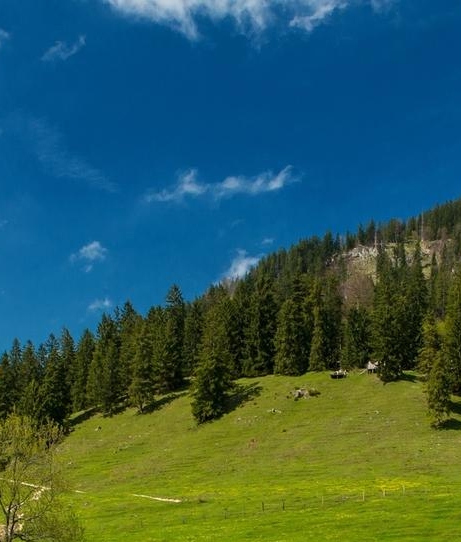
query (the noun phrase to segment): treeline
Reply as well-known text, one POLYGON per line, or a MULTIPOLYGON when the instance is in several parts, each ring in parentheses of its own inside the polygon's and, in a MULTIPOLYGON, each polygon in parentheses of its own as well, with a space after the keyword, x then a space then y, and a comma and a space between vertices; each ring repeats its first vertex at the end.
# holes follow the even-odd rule
POLYGON ((95 334, 87 329, 76 342, 66 328, 58 338, 52 335, 38 348, 29 342, 22 346, 16 338, 10 350, 0 358, 0 418, 14 410, 42 422, 49 419, 62 424, 72 412, 96 407, 109 416, 122 406, 133 405, 142 413, 155 404, 158 395, 180 390, 192 383, 192 413, 199 423, 222 415, 235 378, 273 374, 300 375, 306 372, 363 367, 371 359, 379 364, 379 376, 384 381, 400 379, 404 371, 419 368, 427 375, 428 403, 437 425, 450 413, 450 393, 461 391, 461 281, 459 232, 461 223, 461 201, 448 203, 407 222, 393 221, 377 227, 372 223, 343 239, 328 232, 323 238, 313 237, 266 257, 243 279, 210 287, 206 293, 192 302, 184 301, 180 288, 174 284, 169 291, 164 305, 152 307, 146 315, 139 314, 130 302, 101 318, 95 334), (360 272, 348 266, 348 249, 354 239, 354 245, 372 245, 376 251, 376 269, 371 273, 360 272), (421 246, 428 248, 428 237, 442 235, 430 257, 423 262, 421 246), (421 245, 417 234, 424 230, 425 242, 421 245))

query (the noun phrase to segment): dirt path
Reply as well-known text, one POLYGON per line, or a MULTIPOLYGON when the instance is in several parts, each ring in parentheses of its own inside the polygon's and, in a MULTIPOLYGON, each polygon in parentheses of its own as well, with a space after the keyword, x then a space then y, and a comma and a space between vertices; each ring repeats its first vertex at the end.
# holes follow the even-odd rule
POLYGON ((183 500, 177 499, 168 498, 156 497, 147 495, 139 494, 132 494, 132 496, 139 497, 162 502, 177 503, 181 503, 182 501, 183 500))

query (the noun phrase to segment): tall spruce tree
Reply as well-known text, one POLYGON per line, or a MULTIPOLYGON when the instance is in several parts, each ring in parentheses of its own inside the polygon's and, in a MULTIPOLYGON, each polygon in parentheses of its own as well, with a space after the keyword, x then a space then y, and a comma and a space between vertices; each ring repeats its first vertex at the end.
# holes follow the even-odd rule
POLYGON ((275 346, 274 342, 278 312, 273 289, 273 281, 266 275, 261 275, 256 281, 255 288, 250 299, 249 320, 245 335, 245 357, 243 367, 243 373, 248 376, 266 375, 272 373, 274 365, 275 346))
POLYGON ((60 351, 58 340, 51 334, 46 344, 47 356, 43 379, 40 386, 39 393, 39 410, 35 413, 35 417, 42 422, 47 420, 60 424, 64 422, 70 412, 70 405, 68 395, 68 388, 66 380, 66 372, 60 351))
POLYGON ((350 369, 356 367, 364 367, 369 360, 371 355, 370 336, 370 318, 367 310, 360 306, 355 306, 350 309, 347 315, 344 325, 344 345, 341 354, 341 366, 346 369, 350 369))
POLYGON ((226 312, 217 304, 210 308, 205 318, 203 334, 200 348, 197 368, 192 390, 192 414, 198 423, 203 423, 219 417, 224 413, 228 394, 232 386, 232 382, 229 368, 231 364, 231 357, 228 333, 226 327, 226 320, 223 316, 226 312))
POLYGON ((133 367, 132 367, 136 353, 137 345, 136 341, 139 335, 140 330, 143 324, 143 319, 136 311, 130 301, 126 301, 121 310, 117 310, 116 321, 118 328, 120 344, 120 349, 119 358, 121 395, 126 394, 129 386, 132 380, 133 367))
POLYGON ((445 360, 452 377, 452 391, 455 393, 461 393, 461 267, 457 267, 449 292, 446 317, 445 322, 446 331, 443 349, 445 360))
POLYGON ((98 326, 97 341, 89 371, 87 387, 88 391, 88 396, 93 406, 100 406, 102 410, 105 414, 112 415, 121 398, 121 385, 119 361, 119 340, 117 326, 114 319, 104 313, 98 326))
POLYGON ((132 378, 128 391, 130 403, 138 409, 138 412, 142 414, 147 406, 153 401, 154 397, 153 349, 153 344, 149 326, 147 320, 138 333, 136 340, 136 348, 132 365, 132 378))
POLYGON ((11 411, 13 406, 11 395, 11 391, 13 383, 13 377, 10 364, 9 356, 7 352, 4 352, 0 359, 0 420, 5 418, 11 411))
POLYGON ((85 329, 77 345, 74 366, 74 377, 71 391, 71 395, 73 410, 76 411, 82 410, 88 406, 87 391, 87 387, 89 370, 93 357, 95 346, 95 338, 91 330, 85 329))
POLYGON ((426 386, 426 390, 428 407, 431 418, 431 425, 436 428, 442 426, 449 416, 451 411, 451 380, 448 366, 445 358, 440 351, 435 351, 433 360, 428 377, 426 386))
POLYGON ((288 375, 298 375, 302 374, 307 370, 308 364, 308 359, 306 351, 305 335, 305 323, 302 312, 301 312, 293 299, 289 298, 283 304, 279 312, 277 329, 275 337, 275 348, 276 346, 274 372, 279 374, 288 375))
POLYGON ((173 285, 168 292, 166 299, 166 307, 164 311, 163 330, 162 353, 157 358, 156 369, 158 385, 159 389, 166 392, 176 390, 181 387, 183 380, 184 346, 184 332, 185 306, 181 291, 177 285, 173 285))

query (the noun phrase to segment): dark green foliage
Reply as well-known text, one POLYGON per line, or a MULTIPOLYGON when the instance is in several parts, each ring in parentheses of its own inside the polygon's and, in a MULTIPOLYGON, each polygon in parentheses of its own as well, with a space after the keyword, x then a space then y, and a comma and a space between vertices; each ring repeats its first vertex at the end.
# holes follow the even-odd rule
POLYGON ((13 404, 11 396, 11 391, 13 383, 13 377, 12 373, 9 359, 9 355, 5 352, 1 357, 0 362, 0 419, 5 418, 7 414, 11 411, 13 404))
POLYGON ((153 345, 151 337, 149 325, 146 321, 136 338, 136 348, 132 365, 132 379, 128 391, 130 403, 137 408, 140 413, 144 412, 145 407, 149 405, 154 399, 154 384, 153 361, 153 345))
POLYGON ((87 385, 88 389, 88 398, 92 406, 100 406, 105 414, 112 415, 121 398, 121 388, 119 357, 119 338, 116 323, 111 317, 104 314, 98 328, 98 338, 89 370, 88 381, 87 385))
POLYGON ((356 367, 364 367, 370 359, 371 353, 370 336, 371 320, 367 310, 359 306, 350 308, 344 326, 344 341, 343 348, 341 352, 341 366, 345 369, 350 369, 356 367))
POLYGON ((183 364, 183 371, 185 376, 191 376, 194 371, 197 359, 203 324, 203 305, 198 299, 192 303, 186 306, 186 313, 184 325, 184 348, 183 353, 184 357, 183 364))
POLYGON ((71 391, 71 395, 73 410, 76 411, 82 410, 88 406, 87 393, 87 386, 89 369, 92 361, 95 347, 95 337, 87 328, 83 333, 77 346, 75 357, 73 373, 73 382, 71 391))
POLYGON ((306 352, 305 331, 305 322, 302 314, 293 299, 287 299, 282 306, 279 313, 277 330, 275 338, 275 344, 276 348, 274 372, 279 374, 288 375, 298 375, 302 374, 307 370, 308 364, 308 357, 306 352))
POLYGON ((431 418, 431 424, 435 427, 440 427, 449 416, 451 411, 451 382, 449 370, 445 358, 440 351, 435 351, 432 365, 429 374, 426 388, 428 407, 431 418))
POLYGON ((433 313, 429 312, 425 317, 422 328, 422 346, 419 352, 418 361, 418 368, 421 373, 427 377, 429 375, 437 357, 441 349, 441 338, 438 332, 435 318, 433 313))
POLYGON ((446 362, 451 374, 453 392, 457 393, 461 392, 461 268, 458 268, 454 277, 449 293, 446 321, 446 334, 444 344, 444 355, 446 362))
POLYGON ((276 328, 277 312, 272 280, 263 275, 256 282, 255 288, 250 299, 249 316, 248 326, 245 331, 245 357, 243 367, 243 373, 248 376, 264 375, 272 373, 274 362, 275 348, 274 341, 276 328))
POLYGON ((62 424, 70 412, 70 404, 68 392, 68 387, 66 379, 67 375, 61 354, 59 350, 59 343, 53 335, 50 336, 46 346, 47 356, 43 379, 40 386, 39 393, 38 411, 34 413, 34 417, 42 422, 49 420, 58 424, 62 424))
POLYGON ((132 366, 137 347, 136 340, 139 330, 143 323, 142 317, 136 312, 130 301, 126 301, 121 310, 116 310, 116 314, 115 319, 117 324, 120 344, 119 360, 120 382, 120 390, 121 394, 126 394, 132 379, 132 366))
POLYGON ((185 307, 181 292, 177 285, 173 285, 170 289, 166 298, 166 302, 164 326, 164 335, 163 354, 157 357, 157 373, 159 389, 166 392, 176 390, 183 384, 184 341, 185 307))
POLYGON ((230 371, 231 358, 229 340, 224 316, 225 312, 218 304, 209 309, 205 319, 204 328, 199 354, 198 364, 192 390, 192 413, 198 424, 203 423, 219 417, 224 413, 228 394, 232 386, 230 371))
POLYGON ((320 307, 314 307, 314 323, 309 362, 309 368, 313 371, 322 371, 327 368, 326 361, 326 348, 325 344, 326 342, 320 307))

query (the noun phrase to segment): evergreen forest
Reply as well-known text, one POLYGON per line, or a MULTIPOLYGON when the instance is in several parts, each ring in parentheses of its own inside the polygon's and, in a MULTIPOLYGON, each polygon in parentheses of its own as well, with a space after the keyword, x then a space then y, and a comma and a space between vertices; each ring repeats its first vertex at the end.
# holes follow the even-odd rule
POLYGON ((76 340, 66 328, 57 336, 51 334, 40 346, 14 339, 10 349, 2 354, 0 361, 0 418, 6 418, 12 411, 40 422, 52 421, 65 426, 71 413, 92 409, 110 416, 128 405, 135 406, 141 414, 150 410, 160 395, 190 387, 192 395, 192 413, 199 424, 223 415, 237 378, 274 374, 300 375, 306 372, 363 369, 369 360, 377 364, 380 380, 387 382, 404 378, 406 371, 418 370, 426 381, 427 402, 434 427, 441 426, 450 414, 450 395, 461 391, 461 199, 440 205, 406 221, 393 219, 381 225, 372 221, 353 232, 337 235, 327 232, 322 238, 314 236, 266 256, 244 278, 210 286, 204 294, 192 301, 185 301, 179 285, 172 285, 162 306, 152 306, 145 316, 137 312, 129 300, 110 314, 103 314, 95 331, 87 330, 76 340))

